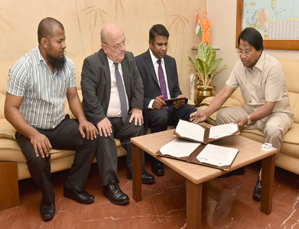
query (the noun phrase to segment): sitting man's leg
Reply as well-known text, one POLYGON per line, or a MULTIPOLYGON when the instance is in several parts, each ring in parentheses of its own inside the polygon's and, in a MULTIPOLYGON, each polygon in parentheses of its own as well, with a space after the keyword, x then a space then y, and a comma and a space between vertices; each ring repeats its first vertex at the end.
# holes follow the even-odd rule
POLYGON ((278 158, 283 138, 286 133, 291 127, 293 123, 293 120, 291 116, 285 113, 272 113, 269 118, 264 127, 262 130, 264 134, 265 143, 271 143, 273 147, 277 148, 277 153, 276 158, 278 158))
MULTIPOLYGON (((125 193, 123 193, 118 184, 119 182, 118 174, 117 173, 118 157, 116 144, 114 139, 115 135, 115 128, 111 120, 114 118, 111 118, 110 121, 112 125, 112 129, 113 131, 110 136, 105 137, 104 135, 102 136, 99 135, 97 140, 98 142, 98 146, 96 152, 97 164, 99 173, 101 178, 101 182, 103 186, 103 193, 113 204, 120 205, 124 205, 128 203, 130 199, 125 193)), ((117 118, 120 119, 122 118, 117 118)))
POLYGON ((27 160, 27 165, 30 172, 32 178, 37 185, 42 191, 42 199, 40 207, 40 210, 43 220, 47 221, 53 218, 55 213, 55 205, 54 192, 53 187, 51 181, 51 169, 49 161, 51 156, 42 158, 40 154, 38 157, 36 157, 34 149, 29 139, 23 135, 18 132, 16 134, 16 138, 19 144, 21 149, 27 160))
MULTIPOLYGON (((293 119, 290 114, 282 113, 272 113, 266 123, 261 122, 263 121, 258 121, 258 125, 260 130, 263 131, 264 135, 264 142, 272 144, 272 146, 276 148, 277 152, 276 159, 279 157, 279 153, 281 148, 282 140, 283 142, 283 137, 285 134, 291 127, 293 123, 293 119)), ((256 184, 256 185, 254 193, 254 198, 257 202, 261 200, 261 170, 256 184)))
POLYGON ((52 131, 51 140, 52 148, 56 149, 69 150, 76 150, 74 161, 68 175, 64 188, 64 195, 65 197, 73 199, 78 202, 84 204, 88 204, 94 201, 94 196, 85 191, 84 189, 90 170, 93 158, 97 147, 97 143, 96 139, 93 140, 82 137, 79 131, 79 125, 78 120, 74 119, 70 119, 66 118, 52 131))
MULTIPOLYGON (((133 120, 130 124, 129 122, 131 115, 130 113, 128 118, 126 122, 124 124, 120 118, 114 118, 110 119, 111 122, 114 128, 115 134, 115 138, 120 139, 122 146, 126 149, 127 153, 126 159, 127 165, 127 177, 128 179, 132 179, 132 147, 130 139, 133 137, 141 136, 143 131, 143 125, 139 126, 140 125, 135 126, 135 120, 133 120)), ((145 184, 152 184, 156 181, 155 180, 154 176, 147 173, 145 169, 144 160, 144 156, 143 154, 142 171, 142 183, 145 184)))
MULTIPOLYGON (((151 130, 151 133, 154 133, 166 130, 168 125, 170 116, 169 113, 162 109, 148 109, 145 117, 147 118, 148 128, 152 129, 151 130)), ((164 169, 163 165, 160 161, 153 157, 151 157, 151 169, 154 174, 158 176, 163 176, 164 174, 164 169)))

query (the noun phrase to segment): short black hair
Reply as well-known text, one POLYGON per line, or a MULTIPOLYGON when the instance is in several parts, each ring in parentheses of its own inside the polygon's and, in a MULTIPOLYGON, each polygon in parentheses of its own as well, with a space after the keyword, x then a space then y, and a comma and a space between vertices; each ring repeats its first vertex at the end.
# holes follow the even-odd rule
POLYGON ((169 36, 169 33, 165 27, 161 24, 157 24, 152 26, 149 32, 149 40, 153 45, 155 40, 155 39, 157 35, 166 36, 168 40, 169 36))
POLYGON ((240 34, 238 40, 238 45, 240 45, 240 40, 246 41, 258 51, 261 50, 263 50, 263 40, 262 36, 259 31, 254 28, 250 27, 246 27, 240 34))
POLYGON ((38 26, 38 32, 37 30, 38 38, 38 43, 40 44, 42 38, 50 39, 53 35, 53 27, 57 25, 60 29, 64 30, 62 23, 55 19, 50 17, 47 17, 40 21, 39 25, 38 26))

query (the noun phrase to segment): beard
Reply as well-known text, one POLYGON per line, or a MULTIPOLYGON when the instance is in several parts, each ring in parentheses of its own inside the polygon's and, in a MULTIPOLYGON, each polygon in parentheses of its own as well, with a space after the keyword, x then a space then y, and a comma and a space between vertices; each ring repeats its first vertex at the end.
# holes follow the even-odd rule
POLYGON ((65 56, 61 57, 52 57, 49 55, 48 54, 47 58, 49 62, 52 66, 52 67, 58 71, 58 72, 62 70, 65 64, 66 59, 65 56))

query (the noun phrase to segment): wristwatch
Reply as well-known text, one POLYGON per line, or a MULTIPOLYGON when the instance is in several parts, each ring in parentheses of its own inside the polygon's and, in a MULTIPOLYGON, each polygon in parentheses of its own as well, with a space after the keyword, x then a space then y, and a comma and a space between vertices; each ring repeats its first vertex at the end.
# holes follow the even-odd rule
POLYGON ((252 124, 251 120, 250 115, 247 115, 247 125, 248 125, 252 124))

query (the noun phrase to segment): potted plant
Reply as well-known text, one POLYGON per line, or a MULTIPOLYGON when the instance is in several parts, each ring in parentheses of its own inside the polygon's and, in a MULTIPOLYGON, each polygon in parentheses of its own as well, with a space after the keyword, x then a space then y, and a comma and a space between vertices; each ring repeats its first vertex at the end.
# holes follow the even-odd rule
POLYGON ((198 55, 196 56, 196 60, 194 60, 189 56, 190 61, 193 63, 196 72, 195 79, 196 84, 194 89, 195 91, 195 102, 198 107, 203 99, 207 97, 215 95, 215 86, 211 85, 212 80, 215 76, 218 73, 227 67, 227 65, 222 65, 224 66, 219 67, 223 59, 221 58, 216 59, 216 50, 212 49, 210 45, 205 45, 201 42, 198 47, 198 55))

